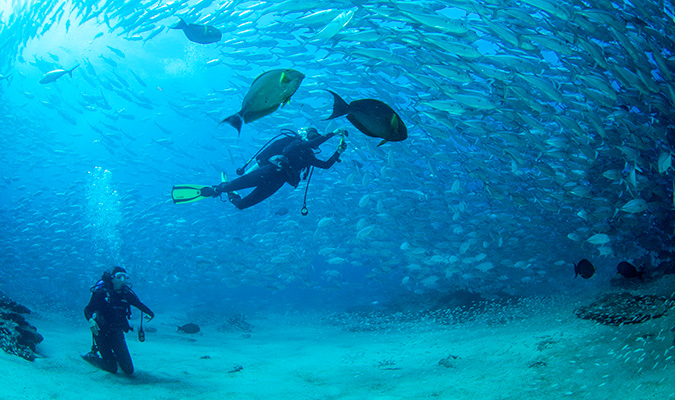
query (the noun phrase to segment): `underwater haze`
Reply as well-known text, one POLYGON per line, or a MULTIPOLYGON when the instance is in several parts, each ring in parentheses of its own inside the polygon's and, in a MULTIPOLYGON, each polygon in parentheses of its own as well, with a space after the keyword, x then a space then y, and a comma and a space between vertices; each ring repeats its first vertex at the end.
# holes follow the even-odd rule
MULTIPOLYGON (((30 307, 52 307, 80 313, 92 286, 105 270, 120 264, 131 273, 135 291, 157 311, 203 306, 210 310, 323 309, 340 311, 361 307, 415 308, 434 304, 554 294, 572 296, 608 288, 620 260, 629 260, 653 277, 672 271, 675 174, 672 163, 675 99, 675 40, 672 7, 668 1, 549 0, 429 1, 213 1, 116 0, 79 2, 14 0, 5 2, 0 13, 0 112, 1 198, 0 290, 30 307), (242 211, 219 199, 173 205, 170 194, 173 184, 219 184, 221 171, 230 176, 282 129, 314 126, 324 134, 343 127, 349 132, 347 150, 332 169, 314 171, 307 193, 308 216, 300 214, 307 180, 294 189, 288 185, 260 204, 242 211), (267 70, 293 68, 306 76, 291 101, 270 115, 244 125, 240 134, 221 120, 237 112, 254 79, 267 70), (347 100, 377 99, 392 107, 408 127, 408 139, 377 146, 381 140, 363 135, 345 118, 330 120, 332 99, 328 89, 347 100), (181 29, 171 29, 179 20, 218 28, 223 38, 207 45, 191 41, 181 29), (591 279, 574 278, 574 263, 589 258, 598 270, 591 279), (53 70, 64 70, 56 80, 44 75, 53 70)), ((329 141, 319 158, 326 159, 338 142, 329 141)))

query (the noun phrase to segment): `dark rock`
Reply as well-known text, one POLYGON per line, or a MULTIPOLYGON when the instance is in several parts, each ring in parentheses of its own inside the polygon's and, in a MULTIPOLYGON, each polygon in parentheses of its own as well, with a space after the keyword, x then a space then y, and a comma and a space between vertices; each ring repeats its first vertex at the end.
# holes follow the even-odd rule
POLYGON ((447 368, 453 368, 455 367, 452 361, 458 359, 459 357, 455 355, 450 355, 446 357, 440 360, 439 359, 438 365, 447 368))
POLYGON ((226 372, 230 373, 234 373, 239 372, 243 370, 243 367, 240 365, 234 365, 231 369, 226 372))
POLYGON ((235 331, 246 332, 251 332, 253 328, 251 324, 246 321, 246 316, 242 314, 238 314, 228 318, 226 322, 216 329, 221 332, 231 332, 235 331))
POLYGON ((665 297, 649 295, 633 295, 629 293, 612 293, 604 296, 590 305, 578 308, 574 313, 579 317, 585 319, 591 319, 603 324, 616 326, 624 324, 635 324, 640 323, 663 316, 671 306, 665 297))
POLYGON ((43 337, 38 333, 36 328, 28 323, 21 314, 30 314, 30 310, 23 306, 14 302, 0 293, 0 346, 5 352, 19 356, 32 362, 35 358, 36 345, 43 341, 43 337))
POLYGON ((542 361, 536 361, 531 363, 527 366, 530 368, 537 368, 544 367, 547 365, 546 362, 542 361))

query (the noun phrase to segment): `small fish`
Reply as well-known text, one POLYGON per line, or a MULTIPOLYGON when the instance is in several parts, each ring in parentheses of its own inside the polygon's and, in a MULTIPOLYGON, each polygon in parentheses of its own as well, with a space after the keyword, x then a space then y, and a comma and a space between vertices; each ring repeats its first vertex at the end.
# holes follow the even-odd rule
POLYGON ((226 122, 236 128, 239 134, 243 123, 247 123, 252 122, 272 113, 282 106, 290 102, 290 99, 299 87, 305 76, 304 74, 292 69, 278 69, 265 72, 257 77, 251 85, 242 103, 241 110, 237 113, 230 116, 220 122, 226 122))
POLYGON ((118 66, 117 62, 110 58, 106 57, 102 55, 98 56, 103 59, 106 63, 110 65, 114 68, 117 68, 118 66))
POLYGON ((120 50, 110 46, 107 46, 109 49, 119 57, 121 58, 125 58, 125 54, 120 50))
POLYGON ((585 240, 591 244, 602 245, 611 241, 610 237, 606 234, 598 233, 585 240))
POLYGON ((70 75, 71 79, 73 70, 77 68, 79 64, 69 70, 59 69, 58 69, 50 71, 43 75, 44 76, 40 79, 39 83, 44 84, 53 82, 60 78, 62 76, 66 74, 70 75))
POLYGON ((582 259, 578 264, 574 264, 575 278, 580 275, 583 279, 588 279, 594 275, 595 268, 590 261, 586 259, 582 259))
POLYGON ((629 201, 621 207, 621 211, 622 211, 634 214, 643 212, 643 211, 647 210, 648 206, 647 202, 642 199, 634 199, 629 201))
POLYGON ((640 271, 632 264, 625 261, 621 261, 617 266, 617 273, 628 279, 638 278, 642 281, 643 280, 642 276, 643 276, 644 271, 640 271))
POLYGON ((378 100, 368 99, 357 100, 350 103, 345 102, 341 97, 332 91, 328 90, 334 97, 333 114, 325 120, 333 119, 346 114, 349 121, 360 131, 370 137, 378 137, 384 139, 377 145, 379 146, 389 141, 404 141, 407 137, 407 128, 397 113, 390 107, 386 104, 378 100))
POLYGON ((200 332, 200 327, 197 325, 193 323, 190 323, 177 327, 177 332, 180 332, 190 334, 195 334, 199 332, 200 332))
POLYGON ((223 34, 217 28, 207 25, 191 24, 187 24, 184 20, 179 18, 180 21, 169 28, 172 29, 181 29, 189 40, 196 43, 205 44, 215 43, 221 40, 223 34))

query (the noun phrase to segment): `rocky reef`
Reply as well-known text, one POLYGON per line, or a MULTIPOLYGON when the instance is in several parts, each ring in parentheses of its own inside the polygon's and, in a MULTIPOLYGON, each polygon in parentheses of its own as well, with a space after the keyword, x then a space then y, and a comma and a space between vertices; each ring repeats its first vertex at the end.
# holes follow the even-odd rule
POLYGON ((18 304, 0 293, 0 346, 5 352, 16 355, 30 361, 35 359, 36 346, 43 341, 43 337, 37 332, 37 329, 26 321, 22 314, 30 314, 30 310, 22 305, 18 304))
POLYGON ((605 295, 601 298, 589 305, 581 307, 576 310, 576 315, 581 318, 594 320, 602 324, 616 326, 626 324, 635 324, 640 323, 663 316, 672 305, 666 297, 649 295, 635 295, 625 292, 620 293, 614 293, 605 295))

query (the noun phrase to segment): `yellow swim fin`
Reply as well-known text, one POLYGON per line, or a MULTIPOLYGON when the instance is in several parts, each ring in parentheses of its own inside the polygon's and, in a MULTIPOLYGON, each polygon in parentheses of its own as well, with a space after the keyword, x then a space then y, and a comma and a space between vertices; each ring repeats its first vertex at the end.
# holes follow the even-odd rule
POLYGON ((211 185, 202 185, 182 184, 173 186, 171 194, 173 202, 176 204, 188 203, 208 198, 213 198, 215 193, 211 185))

